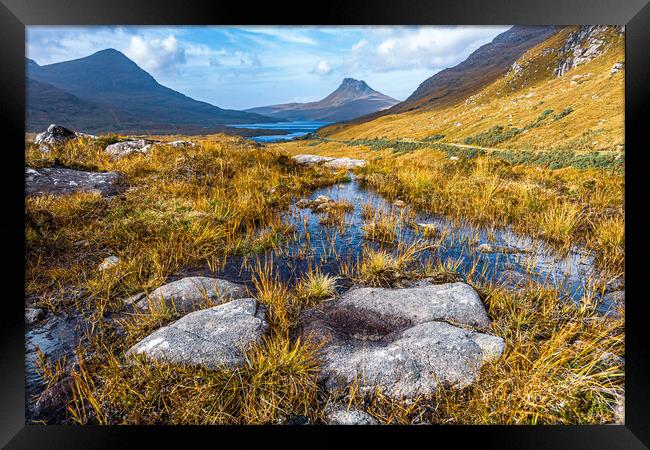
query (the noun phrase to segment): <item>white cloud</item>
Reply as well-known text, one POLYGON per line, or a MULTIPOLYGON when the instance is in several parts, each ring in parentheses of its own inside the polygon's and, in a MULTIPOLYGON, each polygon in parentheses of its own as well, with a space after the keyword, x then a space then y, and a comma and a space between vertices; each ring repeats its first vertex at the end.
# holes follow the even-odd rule
POLYGON ((321 60, 313 67, 312 72, 317 74, 320 75, 326 75, 332 72, 332 67, 330 63, 326 60, 321 60))
POLYGON ((163 39, 146 39, 140 36, 135 36, 131 38, 129 45, 125 52, 128 57, 132 59, 139 65, 146 70, 156 72, 166 71, 170 69, 175 72, 177 64, 183 64, 186 59, 186 54, 185 49, 172 34, 163 39))
POLYGON ((369 42, 365 39, 363 39, 361 40, 352 46, 352 50, 355 51, 359 50, 367 46, 369 42))
POLYGON ((477 26, 464 26, 462 27, 381 27, 372 29, 370 34, 374 37, 371 44, 365 39, 354 45, 351 50, 351 56, 348 67, 358 70, 379 71, 388 71, 423 68, 438 70, 458 64, 481 45, 491 41, 499 33, 504 31, 509 27, 477 26))
POLYGON ((280 26, 276 27, 253 26, 251 27, 244 27, 240 29, 250 32, 262 34, 267 36, 271 36, 285 42, 298 44, 315 45, 319 44, 314 39, 307 34, 307 29, 280 26))

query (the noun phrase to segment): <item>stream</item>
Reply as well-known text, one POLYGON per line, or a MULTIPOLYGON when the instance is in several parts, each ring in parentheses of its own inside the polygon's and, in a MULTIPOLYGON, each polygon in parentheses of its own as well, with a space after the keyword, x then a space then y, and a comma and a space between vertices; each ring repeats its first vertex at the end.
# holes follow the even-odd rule
MULTIPOLYGON (((223 278, 251 286, 256 263, 270 263, 283 281, 293 285, 306 272, 318 267, 322 273, 339 275, 343 267, 355 265, 362 258, 364 247, 369 246, 394 253, 397 246, 367 241, 363 228, 362 205, 369 204, 378 211, 406 214, 409 207, 398 207, 350 175, 351 180, 315 190, 307 198, 311 200, 324 196, 336 201, 348 201, 355 207, 346 214, 344 226, 327 226, 320 223, 322 216, 308 208, 301 209, 294 203, 283 215, 283 220, 294 227, 295 233, 276 248, 257 255, 227 257, 214 272, 204 267, 186 268, 170 277, 168 282, 184 277, 201 275, 223 278)), ((465 222, 452 221, 444 216, 413 211, 414 222, 431 224, 443 234, 438 246, 428 248, 418 253, 417 262, 453 261, 455 269, 463 277, 472 272, 484 281, 503 281, 502 276, 506 273, 554 286, 567 300, 579 302, 588 291, 587 280, 600 276, 595 267, 593 254, 578 246, 561 255, 543 241, 513 231, 509 228, 481 227, 465 222), (492 245, 496 251, 488 253, 479 252, 478 245, 486 243, 492 245)), ((43 390, 36 369, 35 347, 39 347, 48 357, 55 359, 65 355, 70 358, 81 336, 79 319, 62 314, 48 314, 48 318, 29 328, 26 334, 26 392, 29 418, 31 414, 30 399, 43 390)), ((399 241, 404 245, 427 242, 421 233, 411 226, 398 226, 399 241)), ((620 298, 624 298, 624 288, 620 286, 614 292, 610 292, 599 298, 598 310, 606 315, 620 298)), ((338 283, 339 292, 347 289, 353 284, 348 278, 341 278, 338 283)))

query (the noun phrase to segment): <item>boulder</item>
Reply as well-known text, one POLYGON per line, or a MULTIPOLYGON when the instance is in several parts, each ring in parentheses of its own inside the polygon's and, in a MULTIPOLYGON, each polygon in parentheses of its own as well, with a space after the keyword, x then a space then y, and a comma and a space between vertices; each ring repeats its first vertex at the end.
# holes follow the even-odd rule
POLYGON ((324 166, 332 168, 341 169, 352 169, 356 167, 362 167, 366 164, 365 160, 358 159, 354 159, 343 157, 345 158, 335 158, 331 160, 324 163, 324 166))
POLYGON ((166 143, 166 144, 175 148, 192 147, 196 146, 193 142, 181 140, 176 140, 178 141, 174 141, 166 143))
POLYGON ((329 425, 379 425, 379 422, 369 414, 363 411, 353 409, 349 409, 344 405, 335 405, 331 404, 325 409, 324 416, 324 422, 329 425))
POLYGON ((25 195, 31 195, 40 194, 61 195, 70 194, 81 191, 92 192, 97 192, 105 196, 115 195, 123 190, 120 185, 121 175, 115 172, 90 172, 57 167, 37 169, 25 168, 25 195))
POLYGON ((147 154, 154 142, 155 141, 140 139, 138 140, 133 140, 114 143, 109 145, 105 148, 105 152, 111 156, 119 158, 135 153, 147 154))
POLYGON ((205 277, 187 277, 164 285, 153 291, 149 296, 145 296, 135 303, 136 307, 141 310, 147 310, 152 305, 159 307, 165 305, 170 308, 174 307, 178 313, 188 313, 202 306, 216 304, 235 299, 244 298, 247 294, 245 286, 221 279, 205 277))
POLYGON ((361 394, 378 390, 390 398, 400 399, 433 394, 439 385, 467 386, 477 379, 481 364, 501 356, 505 343, 501 338, 476 331, 470 327, 487 327, 490 322, 478 295, 469 285, 462 283, 450 283, 441 285, 432 284, 402 289, 362 288, 350 290, 339 299, 327 302, 303 312, 300 319, 302 337, 323 342, 321 381, 328 391, 333 392, 355 386, 361 394))
POLYGON ((26 323, 31 324, 33 324, 41 320, 45 315, 45 310, 41 308, 26 308, 25 313, 25 319, 26 323))
POLYGON ((365 165, 365 160, 346 158, 336 158, 307 154, 294 155, 293 158, 297 163, 307 165, 322 165, 326 167, 337 169, 352 169, 355 167, 361 167, 365 165))
POLYGON ((77 137, 77 135, 72 131, 64 127, 55 124, 51 124, 46 131, 38 134, 35 139, 34 144, 46 144, 45 147, 49 149, 48 145, 57 145, 62 144, 77 137))
POLYGON ((177 364, 202 366, 214 369, 239 366, 245 362, 245 351, 260 340, 269 328, 265 318, 265 308, 250 297, 231 301, 224 304, 190 313, 170 325, 158 329, 131 348, 128 354, 142 354, 154 359, 177 364))

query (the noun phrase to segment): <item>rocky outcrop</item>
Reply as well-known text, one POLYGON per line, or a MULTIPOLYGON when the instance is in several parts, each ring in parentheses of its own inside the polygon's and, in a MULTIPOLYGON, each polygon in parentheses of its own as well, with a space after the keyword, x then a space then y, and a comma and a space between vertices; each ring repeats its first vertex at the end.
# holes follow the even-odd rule
POLYGON ((50 124, 46 131, 38 134, 35 139, 34 143, 40 145, 58 145, 63 144, 77 137, 77 135, 72 131, 64 127, 54 124, 50 124))
POLYGON ((565 43, 560 50, 560 55, 562 55, 559 60, 555 70, 555 74, 558 78, 579 65, 589 61, 601 54, 605 41, 599 37, 601 33, 607 29, 607 26, 602 26, 590 25, 588 26, 580 26, 578 30, 570 34, 565 43))
POLYGON ((478 295, 469 285, 460 282, 441 285, 428 284, 403 289, 364 288, 352 289, 339 298, 303 312, 300 319, 303 337, 323 342, 323 363, 321 375, 323 384, 328 391, 335 391, 356 385, 361 393, 379 390, 390 398, 407 398, 434 393, 439 385, 466 386, 475 381, 482 363, 499 357, 505 348, 502 338, 476 331, 471 327, 488 327, 490 321, 478 295))
POLYGON ((202 366, 214 369, 239 366, 244 363, 246 350, 262 339, 268 328, 265 316, 265 308, 250 297, 231 301, 218 306, 190 313, 173 323, 157 330, 129 349, 129 354, 142 354, 157 360, 176 364, 202 366))
POLYGON ((297 163, 307 165, 322 165, 326 167, 337 169, 352 169, 356 167, 361 167, 366 164, 366 160, 346 158, 335 158, 315 155, 307 154, 301 154, 299 155, 295 155, 293 158, 297 163))
POLYGON ((144 154, 148 153, 154 143, 154 141, 143 139, 139 139, 137 140, 132 140, 120 142, 108 145, 105 149, 106 153, 113 157, 120 158, 135 153, 139 153, 144 154))
POLYGON ((97 192, 105 196, 110 196, 119 193, 123 188, 120 184, 122 178, 120 174, 113 172, 89 172, 57 167, 36 169, 25 168, 25 195, 45 194, 56 195, 64 195, 82 191, 87 192, 97 192))
POLYGON ((180 313, 187 313, 204 306, 210 306, 234 299, 244 298, 247 294, 245 286, 221 279, 205 277, 186 277, 159 287, 148 296, 142 295, 140 300, 135 303, 136 307, 141 310, 146 310, 153 306, 159 308, 163 306, 174 309, 180 313))

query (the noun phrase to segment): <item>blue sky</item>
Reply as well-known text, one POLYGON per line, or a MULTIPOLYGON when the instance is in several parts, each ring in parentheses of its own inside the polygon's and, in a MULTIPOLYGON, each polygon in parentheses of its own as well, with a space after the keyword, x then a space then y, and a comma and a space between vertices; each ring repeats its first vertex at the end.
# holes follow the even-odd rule
POLYGON ((241 109, 278 103, 314 101, 324 97, 336 88, 344 77, 363 79, 373 88, 400 100, 409 96, 422 81, 441 70, 461 62, 473 51, 510 27, 504 26, 358 27, 336 26, 319 27, 273 26, 164 26, 128 26, 57 27, 31 26, 27 28, 26 54, 41 65, 83 57, 106 48, 120 50, 155 77, 158 82, 192 97, 224 108, 241 109))

